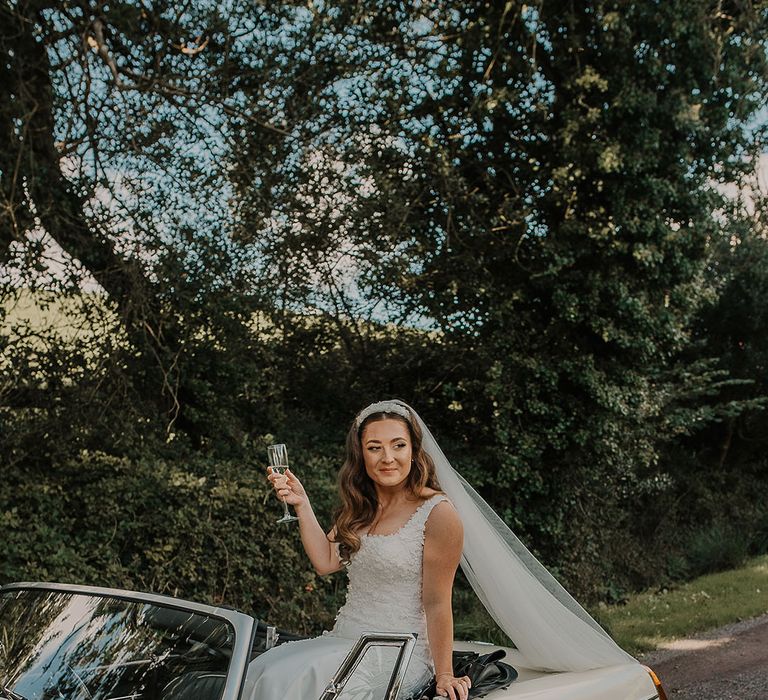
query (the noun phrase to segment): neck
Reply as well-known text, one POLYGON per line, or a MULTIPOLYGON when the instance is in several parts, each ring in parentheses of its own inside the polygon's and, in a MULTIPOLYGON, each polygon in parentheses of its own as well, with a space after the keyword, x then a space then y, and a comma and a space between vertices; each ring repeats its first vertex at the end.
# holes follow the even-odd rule
POLYGON ((384 509, 411 499, 412 497, 408 489, 400 485, 393 487, 382 487, 376 484, 376 495, 379 508, 384 509))

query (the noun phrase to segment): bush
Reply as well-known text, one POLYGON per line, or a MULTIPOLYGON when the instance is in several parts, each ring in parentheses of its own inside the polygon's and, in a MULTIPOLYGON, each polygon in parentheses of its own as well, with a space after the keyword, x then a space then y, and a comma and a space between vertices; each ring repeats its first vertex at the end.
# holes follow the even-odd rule
POLYGON ((691 539, 687 547, 688 575, 694 577, 709 573, 735 568, 743 564, 749 553, 750 537, 742 530, 726 524, 716 523, 708 528, 696 533, 691 539))
POLYGON ((690 574, 691 566, 689 561, 685 554, 677 552, 672 552, 667 559, 666 573, 671 581, 682 581, 690 578, 690 574))
POLYGON ((752 539, 751 553, 759 555, 768 554, 768 513, 764 513, 758 521, 755 530, 755 534, 752 539))
MULTIPOLYGON (((197 457, 188 460, 170 461, 148 456, 134 460, 85 451, 79 457, 54 466, 33 482, 17 471, 0 495, 0 522, 4 528, 0 544, 0 584, 16 580, 58 581, 164 593, 209 603, 231 605, 295 630, 313 634, 331 623, 344 587, 341 576, 322 579, 314 574, 301 546, 297 528, 275 524, 281 508, 271 493, 259 465, 197 457)), ((306 478, 323 520, 333 493, 327 474, 336 469, 333 459, 315 451, 310 458, 296 450, 295 457, 305 465, 306 478)))

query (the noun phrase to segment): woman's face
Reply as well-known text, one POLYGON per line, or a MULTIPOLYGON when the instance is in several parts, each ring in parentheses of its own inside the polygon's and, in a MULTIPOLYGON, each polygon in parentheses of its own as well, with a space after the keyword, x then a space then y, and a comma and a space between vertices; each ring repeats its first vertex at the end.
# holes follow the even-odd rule
POLYGON ((364 459, 365 468, 368 475, 377 486, 390 488, 404 485, 411 470, 412 446, 408 427, 405 422, 397 419, 383 419, 368 423, 364 428, 361 435, 361 443, 364 459))

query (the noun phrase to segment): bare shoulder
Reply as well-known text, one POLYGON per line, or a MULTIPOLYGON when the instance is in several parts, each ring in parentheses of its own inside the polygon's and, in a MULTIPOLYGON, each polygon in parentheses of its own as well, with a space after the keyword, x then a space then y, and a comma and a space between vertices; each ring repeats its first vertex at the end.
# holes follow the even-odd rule
POLYGON ((453 505, 450 501, 445 500, 436 504, 432 509, 427 519, 425 531, 425 537, 432 539, 438 539, 442 541, 451 540, 456 538, 463 539, 463 526, 460 518, 453 505))
POLYGON ((443 572, 450 572, 452 581, 453 573, 460 560, 463 544, 463 528, 462 523, 451 502, 443 500, 432 508, 427 520, 424 533, 424 566, 430 571, 430 575, 434 575, 434 567, 443 572))

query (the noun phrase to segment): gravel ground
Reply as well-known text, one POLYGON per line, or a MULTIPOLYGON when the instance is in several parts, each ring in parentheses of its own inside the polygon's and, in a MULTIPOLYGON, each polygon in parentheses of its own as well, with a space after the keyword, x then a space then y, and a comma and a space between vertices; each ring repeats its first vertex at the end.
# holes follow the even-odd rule
POLYGON ((640 657, 641 662, 653 668, 660 678, 670 700, 768 700, 768 614, 755 618, 735 623, 670 644, 668 648, 649 653, 640 657))

